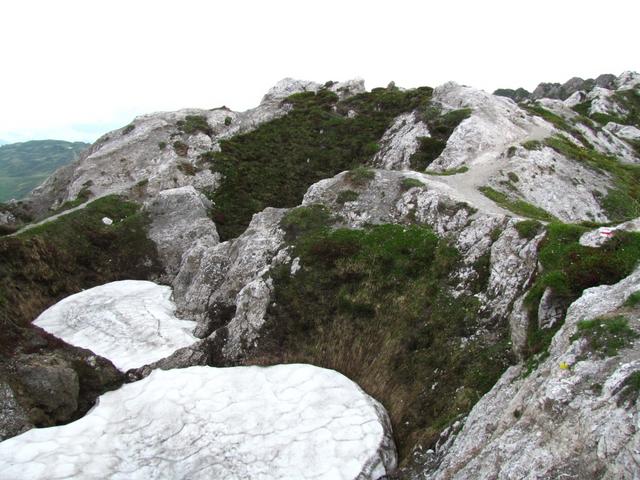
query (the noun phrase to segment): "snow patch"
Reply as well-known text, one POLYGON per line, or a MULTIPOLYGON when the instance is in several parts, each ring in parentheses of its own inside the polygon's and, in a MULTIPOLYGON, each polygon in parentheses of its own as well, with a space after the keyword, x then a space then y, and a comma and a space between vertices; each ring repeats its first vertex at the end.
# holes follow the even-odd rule
POLYGON ((94 479, 248 479, 378 479, 395 467, 396 457, 386 413, 382 407, 351 381, 337 372, 308 365, 292 364, 269 367, 245 367, 223 368, 199 367, 164 371, 158 369, 145 379, 101 396, 98 405, 83 418, 67 425, 49 428, 35 429, 0 443, 0 477, 6 480, 28 478, 32 480, 71 478, 94 479))
POLYGON ((124 371, 151 363, 168 356, 178 349, 191 345, 198 340, 190 333, 195 327, 195 322, 178 319, 175 315, 175 306, 171 298, 171 288, 147 281, 125 280, 110 283, 83 291, 65 298, 42 313, 33 323, 70 344, 87 349, 110 360, 118 368, 124 371))

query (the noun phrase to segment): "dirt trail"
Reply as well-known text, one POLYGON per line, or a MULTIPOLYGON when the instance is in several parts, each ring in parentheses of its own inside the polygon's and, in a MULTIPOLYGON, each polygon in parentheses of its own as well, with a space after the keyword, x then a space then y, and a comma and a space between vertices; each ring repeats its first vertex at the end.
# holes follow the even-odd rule
POLYGON ((490 179, 498 174, 499 170, 504 168, 508 165, 509 159, 502 155, 510 146, 531 140, 542 140, 552 134, 547 128, 535 126, 519 141, 502 144, 482 153, 466 166, 470 169, 466 172, 447 176, 423 174, 416 172, 410 172, 412 177, 419 179, 433 188, 440 189, 457 200, 466 202, 484 213, 517 216, 513 213, 501 207, 481 193, 478 188, 487 185, 490 179), (450 188, 441 189, 443 184, 450 188))
POLYGON ((48 223, 68 214, 81 209, 85 207, 90 203, 96 200, 95 198, 92 199, 77 206, 64 211, 54 215, 48 217, 38 222, 26 225, 17 231, 8 236, 15 236, 25 232, 31 229, 40 225, 48 223))

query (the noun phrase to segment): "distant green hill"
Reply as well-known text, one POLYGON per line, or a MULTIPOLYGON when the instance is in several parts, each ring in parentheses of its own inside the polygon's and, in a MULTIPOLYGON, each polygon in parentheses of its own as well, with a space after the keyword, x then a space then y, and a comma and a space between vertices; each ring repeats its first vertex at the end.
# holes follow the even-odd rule
POLYGON ((9 144, 0 146, 0 202, 6 201, 12 198, 20 199, 27 195, 30 191, 45 180, 56 169, 74 160, 80 152, 90 145, 82 142, 71 142, 56 140, 42 140, 9 144))

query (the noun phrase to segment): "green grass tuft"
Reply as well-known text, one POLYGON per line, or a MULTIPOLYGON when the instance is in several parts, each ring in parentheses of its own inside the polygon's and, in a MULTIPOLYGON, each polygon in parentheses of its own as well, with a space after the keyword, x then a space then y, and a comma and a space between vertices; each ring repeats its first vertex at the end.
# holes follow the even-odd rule
POLYGON ((404 190, 408 190, 412 188, 421 188, 425 187, 425 184, 419 180, 412 178, 407 177, 402 180, 401 185, 402 189, 404 190))
POLYGON ((514 226, 518 232, 520 237, 526 239, 531 239, 535 237, 541 230, 542 226, 539 221, 533 220, 525 220, 517 223, 514 226))
POLYGON ((551 221, 558 220, 548 212, 525 201, 520 199, 514 200, 510 199, 507 195, 488 186, 478 188, 482 193, 494 202, 518 215, 520 215, 543 221, 551 221))
POLYGON ((441 176, 449 176, 464 173, 468 171, 470 169, 466 166, 461 166, 461 167, 445 170, 440 172, 427 170, 424 172, 430 175, 441 176))
POLYGON ((606 357, 617 356, 620 350, 630 345, 639 336, 634 330, 629 327, 627 318, 620 315, 615 317, 609 318, 600 317, 592 320, 582 320, 577 323, 577 331, 571 338, 572 342, 580 338, 586 339, 588 351, 602 358, 606 357))
POLYGON ((187 115, 184 120, 177 121, 177 125, 179 130, 185 133, 189 134, 193 134, 199 131, 209 136, 213 134, 213 131, 211 127, 208 123, 206 117, 202 116, 187 115))
POLYGON ((528 150, 539 150, 541 149, 543 145, 541 141, 535 140, 530 140, 522 143, 522 147, 528 150))
POLYGON ((370 181, 375 178, 375 172, 371 169, 361 166, 351 170, 347 173, 347 180, 352 184, 358 186, 362 186, 366 185, 370 181))
POLYGON ((624 306, 629 307, 634 307, 640 304, 640 290, 638 290, 629 295, 624 304, 624 306))
POLYGON ((359 193, 355 191, 351 190, 344 190, 339 192, 336 199, 336 203, 341 204, 341 205, 350 202, 357 200, 359 196, 359 193))

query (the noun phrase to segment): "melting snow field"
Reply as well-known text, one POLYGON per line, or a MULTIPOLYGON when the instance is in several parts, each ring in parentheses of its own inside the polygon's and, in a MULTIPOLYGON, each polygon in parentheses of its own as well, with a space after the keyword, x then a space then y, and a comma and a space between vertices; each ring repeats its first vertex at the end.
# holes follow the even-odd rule
POLYGON ((132 368, 140 367, 168 356, 178 349, 198 341, 191 333, 195 326, 195 322, 181 320, 175 317, 175 306, 171 299, 171 288, 147 281, 125 280, 110 283, 83 291, 65 298, 42 313, 33 323, 70 344, 91 350, 95 353, 108 359, 119 369, 125 371, 132 368))
POLYGON ((284 479, 377 479, 395 466, 396 459, 385 410, 350 380, 335 371, 299 364, 268 367, 245 367, 223 368, 199 367, 166 371, 156 370, 149 377, 101 396, 98 405, 83 418, 67 425, 32 430, 0 443, 0 479, 58 479, 67 478, 90 479, 284 479))

